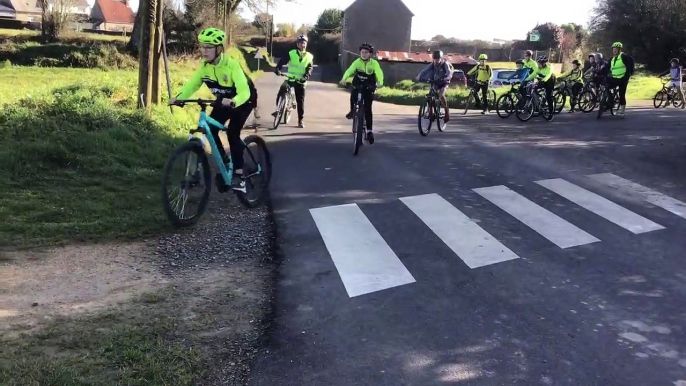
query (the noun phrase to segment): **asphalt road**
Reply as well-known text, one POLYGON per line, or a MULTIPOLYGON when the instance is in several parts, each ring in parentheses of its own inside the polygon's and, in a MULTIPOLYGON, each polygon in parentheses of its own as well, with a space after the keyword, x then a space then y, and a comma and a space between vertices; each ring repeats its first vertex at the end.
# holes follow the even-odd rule
MULTIPOLYGON (((593 114, 560 114, 551 123, 535 117, 528 123, 481 114, 453 115, 446 131, 420 137, 416 124, 417 107, 374 103, 376 144, 363 147, 357 157, 352 155, 351 121, 345 119, 349 95, 331 85, 311 82, 307 90, 305 129, 296 129, 297 119, 274 131, 259 129, 273 154, 274 172, 271 189, 283 262, 277 287, 275 322, 266 350, 254 367, 250 385, 574 385, 631 386, 686 385, 686 162, 686 110, 629 108, 624 119, 608 116, 598 121, 593 114)), ((258 82, 264 124, 268 126, 279 79, 269 73, 258 82)))

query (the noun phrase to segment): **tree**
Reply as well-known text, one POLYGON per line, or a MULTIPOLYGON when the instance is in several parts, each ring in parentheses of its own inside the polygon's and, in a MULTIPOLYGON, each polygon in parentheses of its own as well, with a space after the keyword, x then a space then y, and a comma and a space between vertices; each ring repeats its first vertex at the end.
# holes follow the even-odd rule
POLYGON ((442 35, 437 35, 432 38, 431 37, 431 41, 438 43, 445 43, 449 41, 449 39, 442 35))
POLYGON ((312 29, 312 27, 311 25, 303 24, 297 29, 296 33, 299 35, 308 35, 310 30, 312 29))
POLYGON ((54 41, 58 39, 65 25, 69 22, 72 17, 71 8, 75 4, 75 0, 38 0, 37 4, 41 11, 42 16, 41 31, 41 37, 45 42, 54 41))
POLYGON ((592 40, 608 54, 611 43, 615 41, 622 41, 625 51, 631 52, 637 62, 644 63, 649 70, 660 71, 667 66, 670 58, 675 57, 686 57, 686 0, 635 0, 631 1, 605 0, 599 0, 590 28, 592 32, 592 40))
POLYGON ((295 34, 296 28, 295 24, 291 23, 280 23, 276 25, 276 30, 275 34, 282 37, 291 37, 295 34))
POLYGON ((561 28, 555 24, 548 22, 549 23, 540 24, 534 27, 533 30, 537 30, 540 36, 540 41, 530 41, 531 32, 527 33, 526 39, 527 45, 530 49, 541 50, 546 50, 559 47, 563 37, 563 32, 561 28))
POLYGON ((314 41, 319 36, 325 34, 340 33, 342 30, 342 10, 333 8, 325 9, 319 16, 316 22, 314 28, 310 32, 311 37, 314 41))

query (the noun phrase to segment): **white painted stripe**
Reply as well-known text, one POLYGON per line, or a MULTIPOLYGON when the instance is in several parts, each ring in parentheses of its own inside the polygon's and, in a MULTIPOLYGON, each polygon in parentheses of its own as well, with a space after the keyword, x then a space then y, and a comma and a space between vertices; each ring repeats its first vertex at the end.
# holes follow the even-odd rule
POLYGON ((630 231, 635 234, 639 234, 656 230, 664 229, 664 227, 629 210, 603 197, 560 178, 554 179, 536 181, 536 183, 546 188, 588 210, 630 231))
POLYGON ((411 210, 454 252, 472 269, 509 260, 518 259, 517 255, 480 227, 474 222, 443 198, 435 193, 417 196, 399 198, 411 210))
POLYGON ((356 204, 347 204, 338 206, 310 209, 311 214, 316 224, 341 278, 349 297, 353 297, 415 282, 413 277, 356 204))
POLYGON ((601 173, 603 174, 588 175, 589 178, 629 194, 633 194, 654 205, 662 208, 682 218, 686 218, 686 203, 683 202, 643 186, 610 173, 601 173))
POLYGON ((542 207, 504 186, 500 185, 491 187, 472 189, 477 193, 505 211, 549 240, 561 248, 566 248, 601 241, 542 207))

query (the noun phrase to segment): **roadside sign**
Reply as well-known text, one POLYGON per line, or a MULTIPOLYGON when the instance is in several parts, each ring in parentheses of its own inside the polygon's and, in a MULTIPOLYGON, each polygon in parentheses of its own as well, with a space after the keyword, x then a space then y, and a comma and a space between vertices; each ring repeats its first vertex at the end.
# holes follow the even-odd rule
POLYGON ((264 56, 268 53, 266 47, 260 47, 255 55, 256 60, 257 59, 262 59, 266 57, 264 56))
POLYGON ((538 30, 532 30, 529 35, 529 41, 533 42, 537 42, 540 41, 540 35, 538 30))

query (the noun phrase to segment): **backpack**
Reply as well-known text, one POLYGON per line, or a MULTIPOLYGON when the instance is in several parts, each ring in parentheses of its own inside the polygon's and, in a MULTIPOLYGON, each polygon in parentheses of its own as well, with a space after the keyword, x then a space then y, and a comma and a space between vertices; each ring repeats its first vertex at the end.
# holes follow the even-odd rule
POLYGON ((452 64, 450 64, 452 63, 446 60, 446 62, 448 66, 449 70, 451 74, 454 72, 454 68, 452 64))

